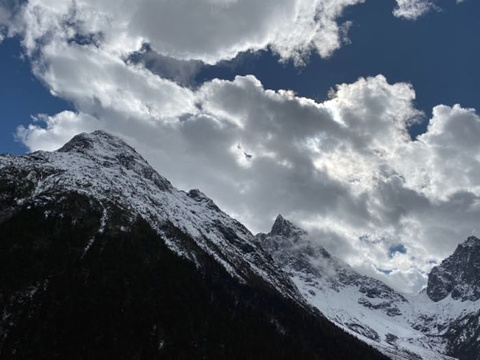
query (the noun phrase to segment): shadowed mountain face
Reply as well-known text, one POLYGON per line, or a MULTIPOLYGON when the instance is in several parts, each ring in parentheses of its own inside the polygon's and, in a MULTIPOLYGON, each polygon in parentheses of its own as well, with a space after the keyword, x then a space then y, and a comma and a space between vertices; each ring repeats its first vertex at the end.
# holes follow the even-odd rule
POLYGON ((480 239, 472 235, 463 243, 458 246, 453 255, 444 260, 439 266, 433 268, 428 279, 427 294, 434 302, 441 302, 450 299, 466 304, 471 304, 472 311, 465 311, 457 318, 452 321, 447 328, 444 336, 449 340, 447 349, 448 353, 463 359, 472 359, 476 360, 480 359, 480 306, 477 305, 480 303, 480 239))
POLYGON ((450 295, 454 299, 476 301, 480 299, 480 240, 474 236, 471 236, 462 244, 458 246, 453 255, 444 260, 440 265, 433 268, 429 276, 428 280, 427 295, 434 301, 440 301, 450 295))
POLYGON ((179 191, 151 168, 145 160, 121 140, 102 131, 77 136, 57 152, 38 152, 25 156, 0 156, 0 325, 0 359, 352 359, 382 359, 382 355, 335 326, 305 302, 292 281, 260 247, 247 229, 224 213, 198 189, 187 193, 179 191))

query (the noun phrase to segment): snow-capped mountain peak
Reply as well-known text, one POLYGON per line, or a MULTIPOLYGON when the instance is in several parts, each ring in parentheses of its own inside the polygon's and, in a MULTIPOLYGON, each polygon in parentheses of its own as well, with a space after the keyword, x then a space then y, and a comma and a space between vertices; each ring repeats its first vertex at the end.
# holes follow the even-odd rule
POLYGON ((0 198, 0 205, 4 205, 0 214, 0 219, 11 216, 18 206, 41 206, 69 194, 77 194, 97 200, 104 214, 102 224, 108 224, 110 219, 115 216, 114 209, 120 209, 127 218, 122 221, 122 228, 126 229, 140 217, 149 223, 152 228, 165 238, 166 245, 174 252, 196 263, 199 256, 181 237, 168 235, 172 232, 184 234, 194 242, 195 247, 212 257, 219 263, 233 276, 245 282, 252 277, 260 277, 270 283, 271 286, 282 290, 288 296, 295 297, 293 284, 279 272, 277 267, 268 260, 265 254, 255 248, 254 236, 243 225, 220 210, 211 199, 197 189, 187 192, 176 189, 169 181, 157 173, 136 150, 117 137, 103 131, 78 134, 57 151, 51 152, 40 151, 19 157, 7 155, 0 157, 0 171, 3 183, 14 189, 0 198))
POLYGON ((428 278, 427 295, 434 301, 439 301, 451 296, 454 300, 471 301, 476 301, 480 299, 480 239, 474 236, 470 236, 464 243, 459 244, 453 255, 444 260, 440 265, 433 268, 428 278))
POLYGON ((142 177, 155 182, 158 187, 164 190, 172 189, 171 183, 166 179, 159 175, 137 151, 120 138, 101 130, 98 130, 91 133, 82 133, 75 136, 56 152, 74 154, 87 158, 95 162, 104 167, 112 168, 113 167, 121 167, 127 170, 130 170, 142 177))
POLYGON ((473 236, 468 237, 466 241, 464 243, 460 244, 460 246, 465 247, 472 247, 470 248, 476 247, 480 247, 480 239, 475 236, 471 235, 473 236))
MULTIPOLYGON (((256 238, 258 242, 290 277, 306 301, 318 309, 329 319, 347 331, 358 336, 364 341, 374 346, 393 359, 452 359, 446 354, 463 354, 472 349, 471 344, 466 351, 458 339, 459 334, 466 339, 476 339, 476 332, 479 328, 475 323, 479 305, 471 298, 464 302, 450 298, 436 303, 429 298, 425 292, 416 296, 405 297, 380 281, 359 273, 324 249, 321 244, 321 239, 314 238, 281 216, 278 216, 270 234, 258 234, 256 238), (468 322, 466 326, 461 325, 468 322)), ((474 255, 480 247, 477 239, 472 237, 459 247, 452 257, 459 261, 446 260, 447 264, 451 262, 459 269, 446 269, 442 276, 446 279, 451 279, 451 274, 464 274, 465 269, 469 276, 459 275, 466 285, 462 289, 463 295, 475 288, 474 280, 479 272, 476 267, 480 256, 474 255)), ((460 359, 473 359, 462 355, 460 359)))
POLYGON ((291 222, 287 220, 280 214, 279 214, 276 219, 270 231, 269 235, 274 236, 280 236, 287 237, 298 236, 307 234, 307 232, 295 225, 291 222))

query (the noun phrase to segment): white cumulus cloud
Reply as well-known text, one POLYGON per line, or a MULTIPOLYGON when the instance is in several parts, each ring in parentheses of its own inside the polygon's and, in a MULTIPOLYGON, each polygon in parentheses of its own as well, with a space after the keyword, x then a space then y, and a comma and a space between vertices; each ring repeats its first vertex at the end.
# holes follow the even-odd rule
MULTIPOLYGON (((326 246, 357 268, 406 291, 418 289, 423 285, 424 277, 434 262, 449 254, 472 230, 480 216, 479 149, 475 140, 480 124, 480 117, 472 110, 442 106, 435 108, 428 132, 413 142, 405 128, 420 115, 413 105, 415 94, 411 86, 405 83, 389 84, 383 76, 361 79, 354 83, 340 85, 332 99, 322 103, 295 96, 292 92, 266 90, 256 78, 249 76, 230 81, 214 80, 203 85, 198 91, 190 93, 197 110, 186 107, 175 116, 153 117, 146 108, 138 108, 134 118, 129 109, 118 107, 114 101, 97 102, 96 113, 101 114, 102 123, 84 115, 91 110, 89 102, 78 102, 80 114, 62 113, 52 118, 40 118, 48 124, 46 128, 37 124, 19 130, 19 135, 31 149, 60 147, 66 139, 81 130, 98 126, 120 135, 132 142, 160 172, 182 188, 198 187, 217 200, 220 205, 252 228, 266 231, 273 216, 280 212, 313 231, 326 246), (389 249, 398 244, 405 246, 407 253, 389 257, 389 249), (389 277, 375 270, 376 266, 393 270, 389 277), (441 161, 451 155, 452 161, 441 161)), ((108 87, 100 87, 103 97, 113 98, 117 92, 115 82, 108 87)), ((145 89, 137 89, 138 101, 148 91, 151 81, 141 81, 145 89)), ((83 86, 79 79, 70 79, 68 87, 83 86)), ((123 81, 121 77, 109 81, 123 81)))
MULTIPOLYGON (((309 229, 325 246, 363 272, 377 277, 404 291, 413 291, 421 287, 432 264, 448 255, 477 226, 480 212, 480 118, 475 110, 441 105, 434 108, 427 132, 414 141, 408 135, 408 126, 423 116, 414 106, 415 91, 409 83, 390 84, 382 74, 338 86, 328 101, 320 102, 299 96, 288 90, 268 90, 253 76, 240 76, 231 81, 214 79, 193 90, 149 71, 142 65, 128 60, 147 43, 180 73, 177 78, 186 77, 172 60, 197 60, 212 63, 233 57, 242 51, 271 48, 283 58, 301 62, 312 50, 329 57, 342 43, 342 25, 336 22, 346 7, 362 2, 358 0, 297 0, 263 1, 243 0, 153 1, 29 0, 8 15, 8 34, 20 34, 36 75, 54 95, 70 101, 76 109, 51 116, 39 115, 30 125, 18 129, 17 137, 32 150, 57 148, 78 132, 101 128, 121 136, 134 145, 160 173, 182 188, 200 188, 228 212, 255 230, 266 231, 276 214, 281 213, 309 229), (406 250, 392 255, 392 249, 401 245, 406 250), (378 268, 391 271, 388 276, 378 268)), ((413 19, 431 8, 431 2, 398 0, 397 16, 413 19)))
POLYGON ((270 47, 283 58, 301 62, 312 50, 325 57, 330 55, 341 46, 345 30, 348 24, 338 24, 337 20, 345 8, 363 2, 364 0, 244 0, 238 1, 216 0, 186 0, 166 1, 144 0, 137 1, 89 0, 30 0, 23 5, 18 15, 19 23, 11 30, 24 35, 24 44, 30 51, 53 38, 73 39, 77 35, 86 36, 91 39, 101 40, 102 48, 116 54, 124 55, 139 49, 143 43, 147 43, 160 54, 186 60, 195 59, 212 64, 224 59, 231 59, 241 52, 264 49, 270 47))
POLYGON ((420 17, 432 10, 438 9, 433 0, 396 0, 398 6, 394 9, 393 13, 396 17, 403 18, 409 20, 415 20, 420 17))

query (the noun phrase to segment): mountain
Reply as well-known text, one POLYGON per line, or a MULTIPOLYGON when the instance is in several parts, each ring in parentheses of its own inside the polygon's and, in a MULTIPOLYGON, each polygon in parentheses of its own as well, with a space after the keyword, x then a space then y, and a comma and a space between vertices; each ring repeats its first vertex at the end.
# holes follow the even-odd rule
POLYGON ((478 296, 479 287, 480 241, 472 237, 458 247, 454 254, 437 267, 433 269, 429 277, 427 290, 415 296, 408 296, 400 294, 380 281, 360 274, 332 255, 320 245, 321 241, 310 237, 308 233, 279 215, 275 221, 270 233, 256 235, 257 243, 268 253, 296 285, 298 290, 306 301, 343 329, 355 335, 393 359, 449 359, 476 360, 480 359, 479 315, 480 303, 478 296))
POLYGON ((429 298, 437 303, 451 302, 463 310, 458 316, 450 316, 448 326, 442 330, 447 341, 447 352, 462 359, 480 359, 480 239, 472 235, 463 243, 458 246, 453 255, 444 260, 440 265, 433 268, 429 276, 426 292, 429 298))
MULTIPOLYGON (((80 134, 55 152, 36 152, 23 156, 0 155, 0 359, 352 359, 384 359, 381 353, 331 323, 299 293, 296 285, 244 226, 224 213, 200 190, 180 191, 154 170, 134 149, 118 138, 100 130, 89 134, 80 134)), ((290 235, 282 230, 279 223, 279 234, 290 235)))
POLYGON ((427 295, 434 301, 440 301, 451 295, 452 299, 464 301, 476 301, 480 299, 480 240, 474 236, 471 236, 462 244, 458 246, 453 255, 443 261, 440 265, 433 268, 428 279, 427 295))

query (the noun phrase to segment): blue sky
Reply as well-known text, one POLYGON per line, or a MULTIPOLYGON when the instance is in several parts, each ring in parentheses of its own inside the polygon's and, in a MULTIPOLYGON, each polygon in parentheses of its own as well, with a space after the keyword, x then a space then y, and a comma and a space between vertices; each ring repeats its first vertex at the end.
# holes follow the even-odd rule
POLYGON ((0 152, 5 153, 22 154, 29 150, 20 142, 16 141, 14 136, 16 129, 19 125, 26 125, 31 122, 31 117, 41 113, 52 114, 71 108, 67 102, 57 97, 52 96, 47 88, 32 74, 29 59, 24 57, 19 38, 7 39, 0 45, 0 68, 1 66, 0 79, 1 116, 0 131, 0 152))
POLYGON ((480 2, 470 1, 459 6, 452 1, 444 1, 443 11, 426 14, 420 21, 406 21, 390 16, 392 9, 392 3, 384 0, 373 0, 349 9, 343 17, 353 19, 354 23, 349 33, 351 43, 341 48, 330 59, 323 59, 314 53, 305 67, 297 68, 292 63, 280 64, 277 58, 269 52, 258 54, 244 55, 238 65, 232 68, 228 66, 206 69, 198 75, 201 80, 217 77, 231 79, 238 74, 255 74, 262 82, 266 88, 277 89, 291 89, 302 96, 323 100, 327 97, 328 90, 336 84, 353 82, 359 77, 372 76, 383 74, 392 82, 403 81, 413 83, 417 96, 416 105, 428 116, 423 123, 412 127, 411 135, 415 136, 424 131, 433 107, 438 104, 452 105, 459 103, 466 107, 480 108, 480 35, 480 23, 477 19, 480 14, 480 2))
POLYGON ((11 0, 0 3, 0 153, 20 154, 36 150, 55 150, 78 132, 105 129, 127 140, 162 174, 182 189, 199 188, 253 231, 268 231, 278 212, 310 231, 326 248, 363 273, 374 276, 403 291, 412 292, 424 286, 426 273, 477 229, 480 216, 480 67, 480 3, 475 0, 238 0, 155 1, 139 0, 134 2, 50 0, 11 0))

